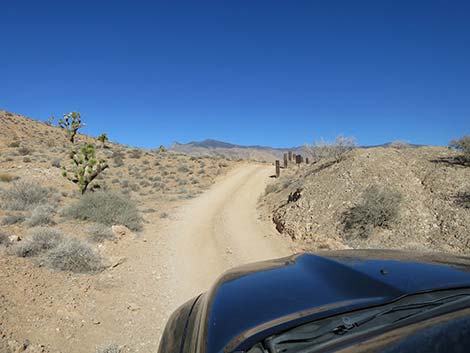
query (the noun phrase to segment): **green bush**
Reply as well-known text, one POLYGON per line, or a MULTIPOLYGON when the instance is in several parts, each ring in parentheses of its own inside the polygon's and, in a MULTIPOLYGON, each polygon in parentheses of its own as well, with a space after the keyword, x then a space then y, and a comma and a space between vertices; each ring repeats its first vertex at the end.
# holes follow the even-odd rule
POLYGON ((70 271, 76 273, 96 272, 101 270, 104 268, 102 261, 101 256, 94 251, 92 249, 89 245, 85 244, 74 238, 66 238, 56 247, 49 251, 45 256, 43 260, 45 265, 55 270, 66 271, 70 271))
POLYGON ((349 236, 353 237, 358 236, 364 238, 370 237, 375 227, 389 227, 391 222, 398 216, 399 208, 402 198, 401 194, 385 187, 371 186, 364 191, 361 202, 343 213, 341 222, 342 222, 344 232, 349 236))
POLYGON ((126 196, 114 192, 106 191, 99 191, 82 195, 79 201, 69 207, 64 211, 64 215, 71 218, 90 221, 107 225, 124 225, 133 230, 140 230, 142 227, 142 220, 137 208, 134 203, 126 196))
POLYGON ((63 234, 59 231, 52 228, 48 228, 38 227, 30 231, 28 238, 24 241, 20 243, 15 247, 14 251, 17 256, 24 257, 29 257, 36 256, 44 252, 54 248, 58 246, 62 242, 64 238, 63 234))
POLYGON ((4 208, 12 210, 26 210, 31 209, 47 201, 50 197, 52 193, 52 189, 42 187, 34 183, 23 181, 18 181, 13 183, 9 189, 0 190, 0 195, 3 200, 4 208))

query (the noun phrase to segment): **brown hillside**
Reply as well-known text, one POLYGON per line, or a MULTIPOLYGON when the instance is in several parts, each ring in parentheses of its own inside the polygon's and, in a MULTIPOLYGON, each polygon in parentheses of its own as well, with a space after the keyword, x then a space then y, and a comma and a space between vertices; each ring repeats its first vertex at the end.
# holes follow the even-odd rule
POLYGON ((443 147, 422 147, 400 149, 386 148, 357 149, 344 161, 330 165, 326 162, 308 166, 303 165, 303 169, 291 168, 282 171, 280 180, 269 186, 262 201, 262 207, 273 220, 280 232, 297 240, 307 248, 392 248, 447 251, 465 254, 469 250, 470 230, 470 210, 459 203, 459 193, 470 190, 470 168, 452 162, 456 152, 443 147), (400 193, 403 199, 400 205, 397 219, 386 227, 376 227, 368 238, 352 237, 345 232, 341 221, 343 213, 360 202, 365 189, 372 185, 381 185, 400 193), (295 202, 287 202, 289 194, 297 189, 301 188, 301 198, 295 202))
MULTIPOLYGON (((160 267, 155 249, 160 247, 161 231, 175 216, 173 211, 181 201, 197 195, 209 187, 219 175, 225 174, 235 163, 221 158, 193 157, 167 152, 160 152, 133 148, 110 142, 106 148, 98 148, 97 155, 108 160, 110 167, 96 181, 101 190, 115 190, 123 194, 136 205, 143 224, 139 231, 133 232, 119 224, 98 224, 63 217, 62 212, 68 205, 78 202, 80 197, 77 186, 61 176, 61 166, 68 165, 68 152, 72 146, 60 128, 4 111, 0 112, 0 353, 25 352, 67 352, 88 353, 105 344, 116 342, 122 347, 121 352, 139 351, 132 347, 138 347, 143 351, 155 351, 162 322, 155 324, 155 316, 163 317, 155 306, 156 296, 163 301, 159 282, 165 269, 160 267), (82 273, 75 273, 70 270, 51 267, 50 262, 55 251, 58 264, 66 253, 61 247, 32 256, 25 250, 34 238, 32 234, 36 229, 57 232, 63 235, 63 244, 74 245, 72 256, 81 245, 89 248, 102 259, 101 272, 88 271, 86 265, 82 273), (3 194, 22 181, 31 189, 52 187, 50 194, 38 205, 20 210, 8 207, 3 194), (38 228, 30 222, 38 214, 48 222, 38 228)), ((96 142, 94 138, 78 134, 76 145, 86 142, 96 142)))

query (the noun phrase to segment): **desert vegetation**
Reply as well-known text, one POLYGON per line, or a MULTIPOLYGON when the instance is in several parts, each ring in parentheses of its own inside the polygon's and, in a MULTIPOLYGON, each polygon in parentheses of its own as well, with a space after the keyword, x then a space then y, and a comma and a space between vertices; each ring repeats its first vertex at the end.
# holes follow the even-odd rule
MULTIPOLYGON (((36 342, 50 344, 50 337, 74 336, 83 329, 98 331, 104 320, 92 320, 95 311, 93 302, 97 295, 115 296, 127 282, 116 285, 121 278, 132 277, 134 269, 128 263, 134 266, 143 252, 149 253, 147 239, 159 233, 159 222, 168 222, 172 217, 174 204, 195 196, 207 189, 219 176, 227 171, 233 163, 218 157, 192 157, 165 150, 164 146, 151 150, 126 146, 110 141, 105 133, 95 138, 80 133, 84 120, 78 112, 66 114, 55 127, 53 119, 41 122, 7 112, 0 111, 0 246, 0 265, 2 269, 2 284, 0 321, 7 326, 0 325, 0 352, 4 341, 11 342, 11 350, 39 347, 36 342), (24 336, 25 330, 36 333, 45 339, 30 343, 24 336), (65 319, 58 313, 65 308, 78 315, 65 319), (21 305, 6 304, 10 298, 21 305), (54 325, 53 332, 46 330, 54 325), (81 319, 81 313, 89 313, 81 319)), ((129 348, 114 344, 100 347, 108 339, 104 337, 92 344, 100 352, 128 352, 129 348)), ((130 313, 130 317, 123 316, 119 324, 125 326, 134 315, 124 302, 124 314, 130 313)), ((52 352, 71 349, 53 345, 52 352)), ((133 288, 128 288, 126 293, 132 293, 133 288)))
POLYGON ((452 148, 419 146, 399 143, 391 143, 383 147, 365 148, 355 148, 351 142, 339 142, 337 151, 335 144, 322 143, 307 148, 314 162, 309 165, 303 164, 299 167, 291 165, 286 169, 282 169, 280 178, 269 184, 260 200, 260 205, 267 218, 273 221, 279 232, 293 239, 307 249, 376 248, 398 248, 466 253, 468 249, 470 226, 469 202, 470 172, 466 159, 468 137, 464 136, 450 143, 452 148))
POLYGON ((80 199, 64 210, 63 215, 67 217, 103 224, 110 226, 116 224, 126 225, 130 230, 140 230, 142 227, 142 220, 135 204, 126 197, 116 192, 102 191, 92 193, 88 193, 80 197, 80 199))
POLYGON ((402 198, 401 194, 389 188, 374 185, 367 188, 363 193, 360 202, 343 213, 341 221, 343 225, 344 231, 348 237, 353 237, 357 236, 365 238, 369 237, 376 227, 383 227, 387 228, 397 217, 399 213, 399 208, 402 198))
POLYGON ((466 135, 460 138, 456 139, 455 139, 450 142, 449 146, 457 150, 462 153, 456 158, 464 164, 469 165, 470 165, 470 135, 466 135))
POLYGON ((335 162, 339 162, 345 158, 349 152, 353 150, 356 146, 355 138, 351 137, 347 137, 339 135, 336 138, 334 142, 328 142, 322 139, 322 140, 316 142, 312 145, 306 145, 305 147, 308 153, 311 157, 312 162, 329 161, 335 162))

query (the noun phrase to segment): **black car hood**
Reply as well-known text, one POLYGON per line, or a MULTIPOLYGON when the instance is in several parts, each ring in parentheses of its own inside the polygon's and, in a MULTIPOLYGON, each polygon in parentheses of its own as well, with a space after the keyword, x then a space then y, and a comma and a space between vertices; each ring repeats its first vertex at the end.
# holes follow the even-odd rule
POLYGON ((237 268, 224 274, 207 294, 205 310, 205 351, 211 353, 246 349, 267 335, 310 321, 338 313, 391 302, 405 295, 439 289, 470 287, 470 258, 450 256, 438 254, 420 254, 397 251, 363 250, 355 251, 322 252, 315 254, 302 254, 272 261, 258 263, 237 268))

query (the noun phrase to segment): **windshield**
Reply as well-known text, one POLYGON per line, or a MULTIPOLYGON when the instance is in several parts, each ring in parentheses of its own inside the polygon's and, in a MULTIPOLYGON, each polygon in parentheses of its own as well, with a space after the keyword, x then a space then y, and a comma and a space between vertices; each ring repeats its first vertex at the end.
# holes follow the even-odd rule
POLYGON ((407 319, 416 318, 421 315, 434 313, 438 315, 441 311, 437 309, 467 307, 470 303, 470 289, 449 291, 441 291, 408 296, 387 305, 356 311, 308 323, 274 336, 269 337, 252 348, 248 353, 313 353, 324 349, 343 340, 368 332, 382 332, 397 325, 406 324, 407 319))

